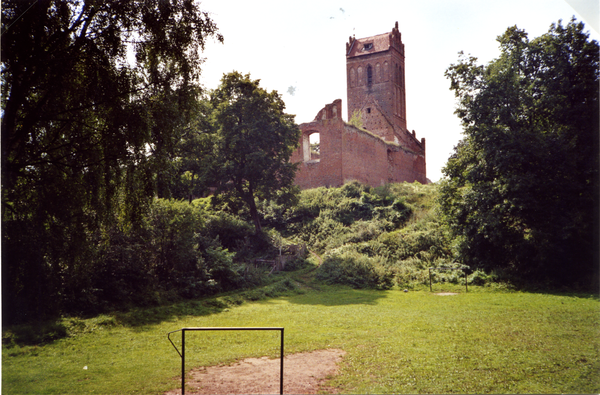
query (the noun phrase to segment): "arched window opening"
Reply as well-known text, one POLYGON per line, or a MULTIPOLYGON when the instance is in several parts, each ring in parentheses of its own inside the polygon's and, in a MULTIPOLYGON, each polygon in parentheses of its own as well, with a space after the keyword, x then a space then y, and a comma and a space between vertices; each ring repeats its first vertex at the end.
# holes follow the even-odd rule
POLYGON ((314 160, 319 161, 321 156, 320 145, 320 133, 314 133, 309 136, 310 148, 311 160, 314 160))
POLYGON ((320 161, 321 156, 320 145, 320 133, 316 132, 308 133, 304 134, 303 139, 303 158, 304 162, 316 162, 320 161))
POLYGON ((373 81, 373 70, 371 65, 368 65, 367 68, 367 85, 370 86, 372 85, 373 81))

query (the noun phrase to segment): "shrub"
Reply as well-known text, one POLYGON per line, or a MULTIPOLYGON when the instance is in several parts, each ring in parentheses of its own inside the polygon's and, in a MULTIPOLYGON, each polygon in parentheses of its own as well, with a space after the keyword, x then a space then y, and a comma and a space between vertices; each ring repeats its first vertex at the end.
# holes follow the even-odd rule
POLYGON ((488 274, 483 271, 483 270, 477 269, 479 270, 476 270, 470 275, 468 277, 469 284, 476 285, 483 285, 488 284, 495 281, 496 279, 496 275, 492 273, 493 274, 488 274))
POLYGON ((220 244, 225 248, 232 250, 237 250, 242 249, 246 238, 254 234, 254 227, 247 222, 233 215, 220 210, 214 214, 206 215, 205 224, 201 230, 201 233, 208 238, 219 238, 220 244))
POLYGON ((345 252, 339 255, 327 255, 322 264, 318 267, 316 278, 330 284, 340 284, 349 285, 355 288, 367 288, 388 289, 393 286, 393 274, 385 268, 381 258, 371 258, 355 252, 345 252))

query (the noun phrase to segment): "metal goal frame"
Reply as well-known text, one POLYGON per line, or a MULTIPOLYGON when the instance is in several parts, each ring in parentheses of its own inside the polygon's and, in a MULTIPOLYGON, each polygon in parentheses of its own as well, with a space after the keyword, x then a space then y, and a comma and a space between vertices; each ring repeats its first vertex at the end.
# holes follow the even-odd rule
POLYGON ((185 332, 188 331, 280 331, 281 335, 280 358, 280 394, 283 394, 284 357, 284 327, 186 327, 174 331, 168 332, 167 335, 168 339, 181 357, 181 373, 182 395, 185 395, 185 332), (171 333, 179 332, 180 330, 182 334, 181 343, 181 353, 179 350, 170 338, 171 333))

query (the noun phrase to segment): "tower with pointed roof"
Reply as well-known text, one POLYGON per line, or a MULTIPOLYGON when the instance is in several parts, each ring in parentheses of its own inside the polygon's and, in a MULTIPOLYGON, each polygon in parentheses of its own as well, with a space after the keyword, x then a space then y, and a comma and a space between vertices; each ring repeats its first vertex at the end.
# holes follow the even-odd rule
POLYGON ((405 78, 405 60, 404 47, 397 22, 391 32, 358 39, 351 37, 346 45, 348 115, 349 119, 358 111, 362 118, 364 128, 379 135, 389 141, 398 140, 406 142, 405 133, 408 133, 406 117, 405 78))

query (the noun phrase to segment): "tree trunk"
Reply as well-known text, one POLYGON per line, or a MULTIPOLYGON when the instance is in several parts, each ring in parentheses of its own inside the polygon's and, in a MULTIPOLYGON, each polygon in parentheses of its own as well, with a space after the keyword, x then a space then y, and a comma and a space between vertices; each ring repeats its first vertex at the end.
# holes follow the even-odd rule
POLYGON ((259 217, 258 212, 255 201, 254 196, 252 185, 248 185, 248 192, 243 195, 245 200, 249 207, 251 216, 255 226, 255 234, 261 234, 262 230, 259 217))
POLYGON ((253 194, 250 194, 250 198, 247 202, 249 206, 250 210, 250 213, 255 226, 255 234, 258 234, 262 232, 262 230, 258 213, 253 194))

